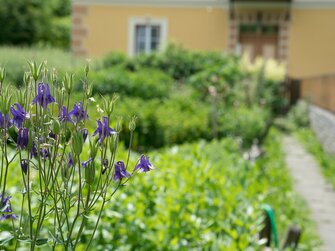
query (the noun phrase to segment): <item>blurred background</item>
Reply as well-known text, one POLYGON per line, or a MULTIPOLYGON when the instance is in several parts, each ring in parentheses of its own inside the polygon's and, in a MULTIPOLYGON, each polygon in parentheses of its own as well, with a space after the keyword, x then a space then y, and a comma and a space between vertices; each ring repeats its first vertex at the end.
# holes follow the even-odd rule
MULTIPOLYGON (((95 250, 262 250, 266 242, 259 241, 259 233, 264 227, 263 203, 270 204, 276 212, 279 239, 284 240, 288 226, 295 224, 303 230, 297 250, 318 250, 323 236, 318 229, 318 219, 313 218, 304 197, 294 189, 296 181, 289 172, 283 138, 288 135, 296 139, 307 154, 312 155, 331 190, 335 188, 335 84, 335 0, 67 0, 0 0, 0 64, 7 69, 6 84, 22 86, 24 72, 28 71, 27 60, 46 61, 50 74, 55 67, 61 82, 65 72, 74 72, 76 77, 74 99, 79 98, 86 57, 91 59, 90 82, 93 86, 93 95, 98 102, 89 107, 91 128, 100 115, 97 111, 100 95, 120 94, 120 98, 114 113, 115 118, 123 117, 121 141, 125 148, 129 146, 129 132, 128 123, 132 115, 138 116, 132 147, 135 155, 139 152, 150 152, 157 170, 149 175, 138 177, 112 201, 105 214, 94 245, 95 250)), ((93 227, 94 216, 87 222, 93 227)))

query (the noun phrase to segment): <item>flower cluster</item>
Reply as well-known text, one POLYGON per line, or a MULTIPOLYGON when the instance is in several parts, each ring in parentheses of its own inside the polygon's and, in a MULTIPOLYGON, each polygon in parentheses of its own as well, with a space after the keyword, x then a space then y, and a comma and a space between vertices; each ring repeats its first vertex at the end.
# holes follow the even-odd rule
MULTIPOLYGON (((44 222, 49 221, 45 226, 54 225, 52 239, 62 240, 53 245, 63 245, 64 250, 75 250, 79 240, 85 228, 86 221, 82 215, 89 215, 96 207, 102 212, 105 205, 120 187, 127 182, 136 173, 147 172, 154 169, 147 156, 142 155, 130 174, 127 170, 131 151, 129 149, 126 163, 121 160, 115 161, 117 154, 117 147, 120 127, 112 128, 111 123, 112 114, 116 98, 104 99, 102 106, 103 116, 96 121, 97 126, 91 130, 86 127, 89 116, 87 111, 91 100, 91 88, 87 81, 89 66, 85 67, 85 78, 83 82, 83 97, 80 102, 72 102, 71 97, 73 82, 73 75, 66 74, 61 84, 57 82, 56 76, 52 75, 52 83, 38 82, 44 66, 44 74, 43 79, 48 79, 46 66, 42 64, 38 67, 35 63, 30 63, 30 71, 24 78, 24 89, 18 91, 16 99, 12 102, 14 96, 9 89, 3 91, 0 83, 0 146, 3 154, 7 154, 7 158, 1 158, 0 193, 1 208, 0 221, 13 220, 18 218, 13 212, 17 212, 16 206, 12 211, 11 196, 7 196, 7 178, 11 165, 18 163, 21 171, 22 183, 20 189, 22 196, 20 220, 12 222, 13 232, 22 231, 29 231, 25 235, 29 237, 30 249, 34 250, 38 240, 51 238, 44 234, 52 231, 41 231, 44 222), (48 216, 53 213, 55 217, 48 216)), ((131 126, 131 137, 136 124, 133 120, 131 126)), ((96 231, 93 230, 88 246, 96 231)), ((102 213, 96 221, 98 225, 102 213)))

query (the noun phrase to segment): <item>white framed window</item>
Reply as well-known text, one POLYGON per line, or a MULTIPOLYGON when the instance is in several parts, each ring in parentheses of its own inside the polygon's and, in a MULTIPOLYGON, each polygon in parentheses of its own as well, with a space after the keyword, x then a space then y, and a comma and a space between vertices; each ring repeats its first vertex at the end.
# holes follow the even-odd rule
POLYGON ((130 56, 142 53, 149 53, 160 50, 166 42, 167 36, 167 19, 139 18, 129 18, 128 37, 128 52, 130 56))

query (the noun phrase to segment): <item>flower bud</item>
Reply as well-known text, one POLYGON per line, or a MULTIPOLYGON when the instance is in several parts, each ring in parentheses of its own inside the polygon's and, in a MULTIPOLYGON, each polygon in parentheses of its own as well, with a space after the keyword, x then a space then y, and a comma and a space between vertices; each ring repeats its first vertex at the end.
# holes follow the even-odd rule
POLYGON ((135 116, 133 116, 130 121, 129 124, 129 129, 132 133, 134 131, 136 127, 136 123, 137 117, 135 116))
POLYGON ((66 73, 63 80, 64 86, 67 92, 70 93, 71 93, 71 92, 73 88, 73 84, 74 74, 70 74, 66 73))
POLYGON ((69 152, 67 162, 67 166, 70 167, 74 166, 72 154, 73 153, 69 152))
POLYGON ((51 76, 52 82, 55 86, 57 82, 57 72, 55 68, 53 68, 51 76))
POLYGON ((84 141, 81 132, 75 131, 74 133, 73 131, 72 138, 72 148, 75 155, 80 155, 82 153, 84 141))
POLYGON ((86 92, 86 96, 89 97, 92 95, 93 89, 92 85, 88 85, 87 88, 86 92))
POLYGON ((122 117, 118 117, 116 124, 116 129, 115 130, 119 133, 122 131, 123 119, 122 117))
POLYGON ((29 62, 29 67, 32 75, 35 81, 37 81, 40 75, 42 67, 43 67, 44 63, 41 63, 37 68, 37 66, 36 62, 29 62))
POLYGON ((4 92, 4 95, 1 96, 0 101, 0 109, 3 113, 4 114, 8 114, 10 110, 12 97, 12 91, 7 87, 4 92))
POLYGON ((84 142, 86 141, 88 134, 88 130, 85 128, 84 128, 81 130, 84 142))
POLYGON ((26 128, 20 128, 18 132, 17 144, 18 148, 25 149, 27 148, 29 141, 29 136, 28 129, 26 128))
POLYGON ((90 59, 86 59, 85 72, 86 78, 90 70, 90 62, 91 60, 90 59))
POLYGON ((17 90, 16 93, 16 97, 17 103, 18 103, 22 106, 23 106, 25 99, 26 90, 22 91, 23 90, 17 90))
POLYGON ((20 161, 22 172, 23 170, 24 174, 27 174, 28 170, 28 160, 27 159, 23 159, 20 161))
POLYGON ((95 180, 95 165, 93 160, 85 169, 85 178, 88 185, 93 185, 95 180))
POLYGON ((31 76, 32 75, 28 72, 25 72, 23 77, 23 81, 26 86, 28 86, 30 82, 31 76))
POLYGON ((4 67, 0 67, 0 82, 1 84, 4 80, 6 76, 6 68, 4 67))

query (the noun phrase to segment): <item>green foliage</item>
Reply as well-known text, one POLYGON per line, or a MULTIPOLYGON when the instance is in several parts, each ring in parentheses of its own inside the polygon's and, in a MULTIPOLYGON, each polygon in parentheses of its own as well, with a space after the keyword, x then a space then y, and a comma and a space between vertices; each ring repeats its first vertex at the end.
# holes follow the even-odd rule
POLYGON ((49 4, 51 5, 53 14, 58 17, 63 17, 70 16, 71 12, 71 0, 48 0, 49 4))
POLYGON ((200 93, 203 98, 208 97, 210 93, 209 90, 210 87, 214 87, 217 93, 221 94, 221 98, 223 99, 226 104, 231 105, 235 102, 241 99, 241 97, 244 93, 243 84, 241 83, 242 79, 242 73, 236 60, 230 59, 224 64, 216 65, 205 69, 191 76, 188 80, 186 84, 190 85, 196 89, 200 93))
POLYGON ((216 65, 222 65, 233 59, 233 57, 227 56, 217 52, 205 52, 207 53, 193 52, 182 47, 182 46, 174 44, 169 44, 164 51, 158 53, 144 54, 137 55, 133 58, 127 58, 123 53, 111 53, 103 58, 101 67, 108 67, 116 65, 123 65, 127 69, 131 71, 139 71, 145 68, 152 68, 161 70, 170 75, 174 79, 180 81, 184 80, 190 76, 208 67, 216 65))
POLYGON ((309 106, 307 102, 302 100, 300 100, 295 106, 291 108, 287 116, 288 123, 292 126, 290 127, 299 128, 304 128, 308 127, 310 123, 309 118, 309 106))
POLYGON ((153 69, 143 69, 137 72, 131 72, 127 71, 122 67, 116 67, 112 68, 109 68, 99 71, 93 75, 90 76, 90 81, 92 81, 94 85, 93 88, 93 92, 102 94, 111 93, 115 92, 122 95, 134 96, 144 98, 142 99, 160 98, 169 96, 173 81, 170 77, 163 72, 153 69))
POLYGON ((191 52, 179 46, 171 44, 160 54, 155 54, 141 55, 137 56, 134 60, 136 65, 147 67, 158 68, 166 72, 175 79, 178 80, 182 79, 188 76, 201 69, 202 62, 200 60, 196 60, 197 54, 191 52))
POLYGON ((50 20, 51 10, 48 6, 48 2, 41 0, 18 0, 14 1, 10 0, 0 0, 0 25, 1 29, 0 36, 0 44, 12 44, 17 45, 19 44, 30 45, 37 42, 44 37, 50 27, 50 20))
POLYGON ((102 65, 99 67, 104 68, 109 68, 115 66, 122 66, 126 64, 128 60, 127 56, 124 54, 120 52, 112 52, 108 54, 102 59, 102 65))
POLYGON ((297 138, 302 142, 308 152, 310 152, 315 158, 318 162, 327 181, 331 183, 335 190, 335 156, 324 151, 322 146, 319 142, 315 134, 311 129, 307 128, 302 128, 300 129, 295 131, 294 133, 297 138))
MULTIPOLYGON (((274 208, 280 241, 284 239, 287 228, 292 224, 296 224, 304 229, 299 250, 315 250, 319 240, 315 237, 315 228, 311 223, 306 207, 300 205, 304 203, 292 190, 292 182, 285 167, 282 152, 280 148, 280 137, 273 131, 266 143, 265 148, 267 153, 265 157, 252 164, 241 157, 237 141, 229 138, 222 141, 204 142, 176 147, 164 150, 159 153, 152 154, 156 169, 153 176, 145 175, 136 177, 123 193, 112 201, 111 206, 106 211, 94 243, 96 250, 229 250, 263 250, 258 241, 258 233, 262 226, 262 216, 261 205, 266 202, 274 208)), ((95 217, 91 217, 90 222, 94 223, 95 217)))
MULTIPOLYGON (((179 144, 184 142, 188 142, 196 140, 200 138, 211 138, 211 131, 208 127, 209 107, 199 102, 182 97, 173 97, 165 100, 158 100, 156 99, 144 101, 143 99, 135 98, 127 98, 121 100, 116 113, 120 115, 128 114, 129 116, 136 115, 138 118, 136 125, 136 130, 134 136, 133 148, 157 148, 166 145, 179 144)), ((129 133, 127 119, 123 125, 124 129, 121 136, 121 139, 128 137, 129 133)))
POLYGON ((46 41, 45 43, 55 47, 62 48, 66 49, 70 47, 70 40, 71 18, 69 17, 58 17, 60 18, 55 18, 52 20, 51 27, 50 31, 47 33, 46 37, 46 41))
POLYGON ((239 107, 233 107, 224 111, 224 112, 220 118, 220 132, 225 135, 236 136, 241 138, 244 147, 250 147, 255 140, 260 141, 266 132, 268 125, 270 122, 270 112, 263 108, 256 106, 248 107, 243 106, 239 107))
POLYGON ((69 17, 71 5, 70 0, 54 0, 50 1, 38 0, 0 0, 0 25, 1 29, 0 36, 0 44, 13 45, 30 45, 39 43, 46 44, 63 48, 68 48, 70 39, 70 19, 69 17), (65 22, 62 17, 67 17, 65 22))

